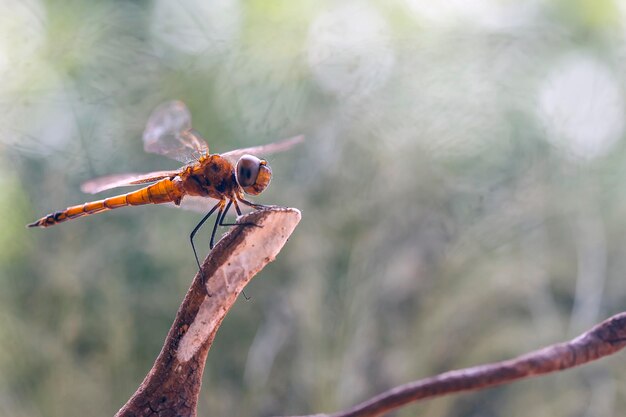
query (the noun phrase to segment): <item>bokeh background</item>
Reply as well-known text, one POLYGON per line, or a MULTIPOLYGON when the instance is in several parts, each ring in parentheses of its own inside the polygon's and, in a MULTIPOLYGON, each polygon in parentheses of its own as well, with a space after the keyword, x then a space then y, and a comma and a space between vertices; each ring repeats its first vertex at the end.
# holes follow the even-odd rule
MULTIPOLYGON (((142 152, 141 135, 148 114, 163 101, 180 98, 191 108, 196 129, 206 137, 213 153, 265 143, 303 132, 307 143, 269 159, 275 175, 271 187, 254 201, 300 208, 304 218, 280 256, 246 288, 251 301, 240 300, 224 321, 209 356, 199 407, 202 416, 260 416, 329 412, 346 407, 397 384, 452 369, 507 358, 566 339, 626 307, 626 4, 616 0, 357 1, 118 1, 0 0, 0 416, 111 416, 137 388, 158 353, 179 304, 197 269, 187 239, 200 214, 156 206, 117 210, 43 230, 26 229, 24 225, 48 213, 92 198, 79 192, 80 183, 101 175, 177 168, 179 163, 142 152)), ((396 416, 621 416, 626 408, 626 370, 623 353, 588 367, 481 392, 428 401, 396 412, 396 416)), ((210 227, 201 234, 205 254, 210 227)))

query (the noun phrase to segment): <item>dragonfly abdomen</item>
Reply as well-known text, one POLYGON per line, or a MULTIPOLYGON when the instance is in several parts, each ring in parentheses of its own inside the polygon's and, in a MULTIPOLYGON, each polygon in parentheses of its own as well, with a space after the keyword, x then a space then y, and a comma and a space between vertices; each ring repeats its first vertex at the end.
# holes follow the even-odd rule
POLYGON ((164 179, 152 185, 126 194, 119 195, 96 201, 89 202, 79 205, 69 207, 64 210, 52 213, 28 225, 28 227, 48 227, 59 223, 88 215, 99 213, 126 206, 130 206, 150 204, 158 204, 172 202, 179 204, 182 197, 182 193, 179 184, 176 180, 164 179))

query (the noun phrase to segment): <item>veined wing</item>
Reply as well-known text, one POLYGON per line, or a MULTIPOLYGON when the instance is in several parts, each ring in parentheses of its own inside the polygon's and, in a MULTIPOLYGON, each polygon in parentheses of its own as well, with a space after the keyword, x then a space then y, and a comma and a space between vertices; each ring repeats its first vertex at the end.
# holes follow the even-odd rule
POLYGON ((162 206, 178 208, 182 209, 196 212, 204 214, 208 213, 218 202, 218 200, 213 198, 207 197, 184 195, 179 205, 175 205, 173 202, 164 204, 162 206))
POLYGON ((304 141, 304 135, 299 135, 294 137, 269 144, 234 150, 220 155, 226 158, 233 163, 237 162, 241 156, 248 154, 256 156, 261 156, 285 151, 298 144, 304 141))
MULTIPOLYGON (((204 214, 208 213, 218 202, 219 200, 208 197, 194 196, 188 195, 184 195, 179 205, 175 205, 174 203, 166 203, 161 205, 165 207, 170 207, 183 209, 204 214)), ((249 212, 253 209, 243 204, 239 206, 243 213, 249 212)), ((230 211, 234 214, 234 209, 230 211)))
POLYGON ((197 159, 204 154, 208 154, 209 150, 205 140, 191 126, 191 115, 186 105, 181 101, 171 101, 162 104, 153 111, 150 116, 143 134, 144 151, 167 156, 181 162, 187 163, 197 159))
POLYGON ((130 186, 154 182, 166 178, 175 176, 179 174, 179 171, 155 171, 157 172, 143 173, 145 174, 133 173, 119 174, 101 177, 87 181, 81 185, 81 191, 92 194, 98 193, 102 191, 122 186, 130 186))

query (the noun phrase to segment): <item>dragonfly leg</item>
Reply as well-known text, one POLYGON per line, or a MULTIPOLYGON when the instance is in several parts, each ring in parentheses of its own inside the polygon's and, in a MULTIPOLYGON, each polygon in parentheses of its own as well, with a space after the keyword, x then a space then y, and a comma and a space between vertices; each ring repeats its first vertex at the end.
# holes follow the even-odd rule
POLYGON ((221 200, 219 204, 220 208, 218 213, 217 218, 212 231, 210 242, 210 249, 212 250, 214 246, 214 241, 218 226, 220 225, 223 219, 227 212, 230 208, 231 203, 230 201, 227 205, 225 210, 224 207, 224 200, 221 200))
MULTIPOLYGON (((205 283, 204 277, 195 246, 194 241, 195 236, 198 231, 206 221, 215 211, 219 206, 220 210, 223 206, 223 201, 220 201, 207 213, 195 227, 190 235, 190 241, 192 248, 201 276, 202 280, 201 281, 204 287, 205 283)), ((220 217, 218 213, 218 219, 220 217)))
MULTIPOLYGON (((263 227, 253 222, 230 223, 225 223, 221 222, 219 226, 248 226, 263 227)), ((239 216, 243 215, 238 204, 236 200, 231 200, 231 203, 234 203, 235 208, 239 216)))
MULTIPOLYGON (((223 222, 234 200, 229 200, 229 201, 224 209, 220 208, 213 230, 211 237, 210 244, 210 248, 212 249, 214 245, 214 239, 216 232, 218 226, 225 226, 238 225, 236 224, 227 224, 223 222)), ((246 300, 250 299, 244 292, 243 294, 246 300)), ((223 206, 223 200, 222 203, 223 206)))
MULTIPOLYGON (((258 204, 253 203, 242 198, 238 198, 240 202, 241 202, 251 207, 258 209, 264 209, 269 207, 271 206, 266 206, 258 204)), ((244 223, 236 223, 239 225, 262 227, 262 226, 252 222, 248 222, 244 223)), ((239 216, 240 215, 242 214, 238 204, 237 205, 237 201, 234 201, 235 207, 239 216)))
MULTIPOLYGON (((223 223, 223 221, 229 208, 231 203, 234 203, 234 206, 238 215, 241 216, 242 214, 241 210, 238 205, 236 200, 232 199, 229 203, 223 217, 222 218, 222 222, 220 222, 220 225, 224 226, 233 225, 231 226, 238 225, 252 225, 257 226, 256 224, 252 223, 241 223, 227 224, 223 223)), ((247 302, 248 301, 252 298, 248 296, 247 296, 244 289, 243 291, 242 289, 242 294, 247 302)))
POLYGON ((200 265, 199 260, 193 239, 198 231, 206 221, 215 211, 218 207, 223 206, 223 202, 220 201, 208 212, 194 228, 190 235, 190 240, 194 255, 198 265, 198 268, 201 269, 200 265))
MULTIPOLYGON (((223 221, 226 215, 226 213, 224 213, 224 215, 221 222, 220 221, 220 226, 226 226, 247 225, 253 225, 257 225, 253 223, 224 223, 223 221)), ((243 215, 242 214, 241 210, 236 200, 232 199, 228 204, 226 211, 227 211, 231 204, 234 204, 236 211, 239 216, 243 215)))
POLYGON ((242 214, 241 210, 236 200, 233 200, 234 205, 237 213, 239 217, 240 216, 242 215, 242 214))
POLYGON ((269 207, 271 206, 267 206, 251 202, 241 197, 238 197, 239 201, 246 205, 256 209, 264 209, 269 207))
POLYGON ((230 224, 224 223, 225 218, 233 202, 233 200, 229 200, 224 210, 223 214, 219 223, 220 226, 231 226, 235 224, 230 224))

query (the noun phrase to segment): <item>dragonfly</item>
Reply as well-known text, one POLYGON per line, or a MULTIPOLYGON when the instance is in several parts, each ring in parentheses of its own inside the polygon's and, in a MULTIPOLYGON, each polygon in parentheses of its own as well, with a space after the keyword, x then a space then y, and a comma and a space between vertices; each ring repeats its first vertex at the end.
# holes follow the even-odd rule
POLYGON ((257 157, 287 150, 305 139, 302 135, 269 144, 235 150, 221 154, 210 154, 208 144, 191 125, 191 113, 182 101, 171 101, 162 104, 155 109, 150 116, 143 134, 143 145, 146 152, 167 156, 185 164, 178 170, 120 174, 101 177, 88 181, 80 187, 83 192, 94 194, 103 191, 124 186, 147 185, 138 190, 74 206, 49 214, 26 226, 45 228, 70 220, 104 212, 122 207, 152 204, 167 204, 199 211, 206 213, 190 234, 190 241, 198 267, 201 268, 194 241, 195 235, 209 217, 217 211, 217 216, 213 227, 209 246, 212 250, 218 226, 229 226, 223 221, 233 205, 238 215, 242 215, 240 204, 256 209, 261 209, 269 207, 246 200, 245 195, 257 195, 264 191, 270 183, 272 172, 266 160, 257 157), (211 208, 210 201, 218 200, 211 208))

